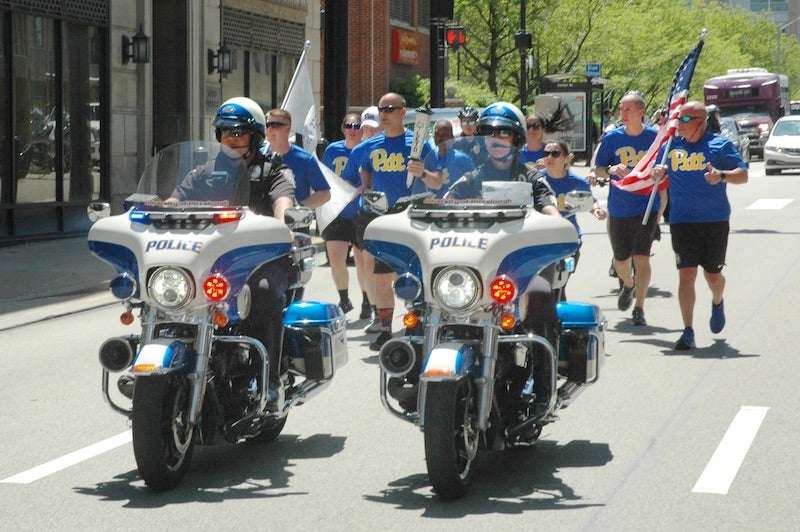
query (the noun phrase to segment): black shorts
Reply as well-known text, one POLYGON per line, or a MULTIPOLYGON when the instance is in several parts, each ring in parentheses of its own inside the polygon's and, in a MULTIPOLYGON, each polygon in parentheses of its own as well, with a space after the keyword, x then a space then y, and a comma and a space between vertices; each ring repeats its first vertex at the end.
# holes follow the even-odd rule
POLYGON ((650 256, 652 242, 656 239, 660 231, 657 221, 657 212, 653 211, 649 216, 646 225, 642 224, 643 215, 628 217, 609 217, 609 233, 614 259, 621 261, 629 259, 633 255, 650 256))
POLYGON ((359 211, 353 219, 355 228, 355 239, 354 244, 358 249, 363 250, 364 248, 364 233, 367 225, 378 216, 377 214, 363 211, 359 211))
POLYGON ((707 273, 719 273, 724 266, 726 255, 729 231, 729 222, 694 223, 680 223, 670 224, 672 247, 675 253, 676 265, 678 269, 701 266, 707 273))
POLYGON ((342 241, 354 244, 356 240, 356 227, 353 219, 349 219, 338 216, 323 230, 322 237, 325 241, 342 241))

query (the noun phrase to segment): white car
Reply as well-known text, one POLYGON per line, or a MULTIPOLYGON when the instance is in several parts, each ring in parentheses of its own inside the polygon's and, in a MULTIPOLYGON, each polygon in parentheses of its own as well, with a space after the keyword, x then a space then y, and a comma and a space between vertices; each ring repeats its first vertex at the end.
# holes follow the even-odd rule
POLYGON ((776 175, 785 169, 800 169, 800 115, 789 115, 781 118, 775 123, 765 144, 763 157, 765 165, 765 175, 776 175))

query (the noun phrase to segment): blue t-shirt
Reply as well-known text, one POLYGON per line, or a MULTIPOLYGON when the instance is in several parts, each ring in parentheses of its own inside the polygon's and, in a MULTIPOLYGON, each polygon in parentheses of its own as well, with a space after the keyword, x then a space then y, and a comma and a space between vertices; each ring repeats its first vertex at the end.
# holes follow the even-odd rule
MULTIPOLYGON (((627 135, 623 126, 606 133, 597 151, 595 158, 595 166, 602 168, 619 164, 623 164, 632 170, 638 161, 644 157, 657 135, 657 129, 645 125, 643 132, 636 136, 627 135)), ((650 194, 639 194, 622 190, 615 186, 610 186, 607 205, 609 216, 616 217, 630 217, 643 215, 647 209, 650 194)), ((660 206, 660 196, 656 194, 651 210, 657 212, 660 206)), ((621 179, 613 175, 612 179, 618 180, 621 179)))
POLYGON ((328 145, 323 154, 321 161, 337 175, 341 177, 350 156, 352 149, 347 147, 344 140, 339 140, 328 145))
POLYGON ((441 174, 443 178, 443 184, 441 188, 437 190, 433 189, 428 189, 421 180, 415 180, 413 188, 413 193, 423 192, 429 190, 434 193, 436 197, 442 198, 449 189, 452 184, 467 172, 475 169, 475 165, 470 157, 459 150, 449 147, 444 157, 440 156, 437 149, 429 154, 425 161, 425 166, 426 170, 437 172, 441 174))
MULTIPOLYGON (((326 148, 321 161, 324 164, 340 177, 347 166, 352 153, 354 149, 348 148, 343 139, 332 143, 326 148)), ((345 219, 352 219, 357 213, 359 209, 359 197, 357 196, 351 202, 347 204, 338 216, 345 219)), ((356 183, 350 182, 356 187, 360 186, 360 177, 356 183)))
POLYGON ((283 155, 283 161, 292 171, 294 175, 296 188, 295 193, 296 201, 299 203, 307 199, 312 193, 312 191, 329 190, 330 187, 318 165, 316 158, 311 154, 296 145, 292 144, 288 152, 283 155))
POLYGON ((527 165, 534 165, 540 159, 544 157, 545 146, 544 144, 540 150, 531 151, 526 144, 520 151, 519 156, 519 160, 527 165))
POLYGON ((666 161, 669 180, 670 206, 669 223, 695 223, 729 221, 731 211, 726 189, 727 185, 723 182, 715 185, 708 184, 704 176, 706 172, 706 163, 710 163, 716 169, 723 171, 747 167, 736 148, 726 137, 708 132, 697 142, 691 143, 680 137, 674 137, 666 161))
POLYGON ((582 237, 582 231, 579 225, 575 214, 569 215, 563 210, 566 199, 566 194, 575 190, 591 192, 591 187, 588 181, 584 178, 576 174, 572 170, 567 170, 567 175, 562 178, 553 178, 548 175, 545 168, 541 171, 545 176, 547 182, 554 191, 556 198, 558 207, 562 215, 574 225, 578 233, 579 238, 582 237))
MULTIPOLYGON (((394 205, 400 198, 411 194, 412 186, 407 186, 407 164, 413 139, 413 131, 406 129, 404 134, 388 138, 383 132, 375 136, 375 142, 369 142, 369 148, 360 167, 372 174, 372 186, 373 190, 385 192, 390 206, 394 205)), ((420 157, 423 161, 430 151, 430 144, 424 143, 420 157)))

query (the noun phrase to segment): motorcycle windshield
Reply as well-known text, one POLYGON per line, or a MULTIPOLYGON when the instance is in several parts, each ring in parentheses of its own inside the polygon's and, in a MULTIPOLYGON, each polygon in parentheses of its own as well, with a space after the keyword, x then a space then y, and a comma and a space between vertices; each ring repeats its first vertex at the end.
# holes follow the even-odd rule
POLYGON ((411 193, 417 198, 427 192, 427 197, 417 199, 414 206, 428 209, 437 207, 450 208, 457 206, 472 209, 526 207, 533 205, 533 188, 528 166, 518 160, 519 150, 512 145, 512 139, 492 136, 458 137, 440 144, 430 152, 423 162, 426 171, 441 175, 442 185, 438 190, 416 178, 411 193))
POLYGON ((134 205, 189 210, 248 205, 250 176, 247 166, 239 153, 219 143, 207 141, 190 141, 172 145, 160 151, 150 160, 141 176, 136 193, 127 199, 129 206, 134 205))

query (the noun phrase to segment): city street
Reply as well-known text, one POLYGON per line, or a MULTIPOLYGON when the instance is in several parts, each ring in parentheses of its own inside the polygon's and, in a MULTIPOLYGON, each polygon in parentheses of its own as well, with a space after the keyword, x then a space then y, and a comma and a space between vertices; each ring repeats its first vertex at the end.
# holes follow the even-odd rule
MULTIPOLYGON (((796 530, 800 515, 796 503, 800 463, 797 457, 800 360, 793 318, 800 295, 800 228, 799 172, 765 178, 761 161, 751 163, 749 184, 727 186, 733 209, 726 273, 726 328, 716 336, 709 331, 710 292, 699 274, 695 309, 696 351, 672 350, 683 328, 677 301, 677 279, 668 226, 653 248, 653 275, 645 310, 648 326, 633 326, 630 313, 617 310, 617 280, 607 275, 611 254, 604 224, 585 213, 578 216, 585 235, 578 270, 569 283, 569 299, 599 304, 608 320, 606 360, 600 380, 561 413, 559 422, 546 426, 537 445, 480 455, 472 489, 464 500, 442 503, 431 490, 426 471, 422 432, 384 411, 379 398, 377 354, 367 348, 374 335, 363 334, 367 321, 356 319, 361 299, 353 267, 350 278, 354 309, 348 320, 349 360, 322 394, 292 411, 283 433, 274 443, 197 447, 188 475, 176 490, 152 493, 138 477, 126 419, 108 408, 102 397, 97 349, 107 337, 138 332, 119 323, 120 305, 108 305, 0 331, 4 369, 0 374, 0 457, 0 506, 9 530, 229 530, 233 529, 320 530, 610 530, 617 531, 796 530)), ((338 302, 324 254, 317 254, 317 268, 305 293, 307 299, 338 302)), ((401 305, 395 313, 395 331, 400 331, 401 305)), ((596 187, 597 197, 605 197, 608 190, 596 187)))

